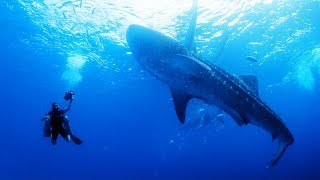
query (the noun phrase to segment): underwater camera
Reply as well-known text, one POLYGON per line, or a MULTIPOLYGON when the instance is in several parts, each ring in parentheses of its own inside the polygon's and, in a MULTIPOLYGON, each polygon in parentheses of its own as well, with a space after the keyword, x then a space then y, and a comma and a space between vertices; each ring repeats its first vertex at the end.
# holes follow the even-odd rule
POLYGON ((67 102, 68 100, 69 102, 70 98, 71 100, 74 94, 74 92, 72 91, 68 91, 70 92, 66 92, 64 98, 67 102))

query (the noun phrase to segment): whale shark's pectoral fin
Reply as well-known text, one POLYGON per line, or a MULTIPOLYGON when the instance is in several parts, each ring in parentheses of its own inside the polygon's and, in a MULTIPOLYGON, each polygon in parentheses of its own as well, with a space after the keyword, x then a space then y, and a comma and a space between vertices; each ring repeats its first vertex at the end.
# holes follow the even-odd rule
POLYGON ((241 75, 239 76, 242 81, 258 96, 259 96, 258 85, 258 81, 256 77, 257 76, 251 75, 241 75))
POLYGON ((173 100, 175 108, 176 113, 180 122, 183 124, 185 120, 185 114, 186 108, 188 103, 191 98, 192 97, 186 94, 178 92, 180 91, 170 89, 173 97, 173 100))

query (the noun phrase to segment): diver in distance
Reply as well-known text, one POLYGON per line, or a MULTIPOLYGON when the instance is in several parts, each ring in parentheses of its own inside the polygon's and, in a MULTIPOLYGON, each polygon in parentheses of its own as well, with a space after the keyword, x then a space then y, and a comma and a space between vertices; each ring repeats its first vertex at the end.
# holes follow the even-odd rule
POLYGON ((51 137, 51 141, 54 146, 56 143, 57 138, 59 134, 68 142, 72 141, 76 144, 80 145, 82 142, 80 139, 73 135, 73 134, 70 127, 68 115, 67 117, 66 113, 70 110, 73 99, 74 91, 70 91, 65 93, 64 100, 69 101, 69 105, 67 109, 61 109, 59 105, 55 102, 51 104, 52 108, 42 119, 43 122, 44 120, 44 130, 43 135, 46 137, 51 137))

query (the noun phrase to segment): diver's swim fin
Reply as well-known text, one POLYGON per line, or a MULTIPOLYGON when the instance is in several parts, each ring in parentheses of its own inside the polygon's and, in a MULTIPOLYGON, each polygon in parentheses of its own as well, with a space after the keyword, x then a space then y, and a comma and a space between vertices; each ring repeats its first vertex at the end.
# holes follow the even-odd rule
POLYGON ((70 135, 71 139, 75 144, 79 145, 83 143, 84 142, 77 137, 73 135, 70 135))

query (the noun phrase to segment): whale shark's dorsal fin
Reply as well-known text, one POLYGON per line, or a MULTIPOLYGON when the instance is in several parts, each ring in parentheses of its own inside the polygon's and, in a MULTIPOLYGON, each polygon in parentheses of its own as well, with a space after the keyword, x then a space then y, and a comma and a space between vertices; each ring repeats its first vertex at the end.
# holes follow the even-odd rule
POLYGON ((171 89, 172 97, 173 95, 173 100, 175 108, 176 113, 180 122, 183 124, 185 120, 186 108, 188 103, 191 98, 192 97, 186 94, 182 93, 181 93, 177 90, 171 89))
POLYGON ((189 51, 195 51, 194 40, 196 26, 197 22, 198 10, 198 0, 193 0, 192 11, 192 15, 188 30, 185 39, 185 48, 189 51))
POLYGON ((258 85, 258 81, 256 77, 257 76, 251 75, 243 75, 239 76, 242 81, 258 96, 259 96, 258 85))

